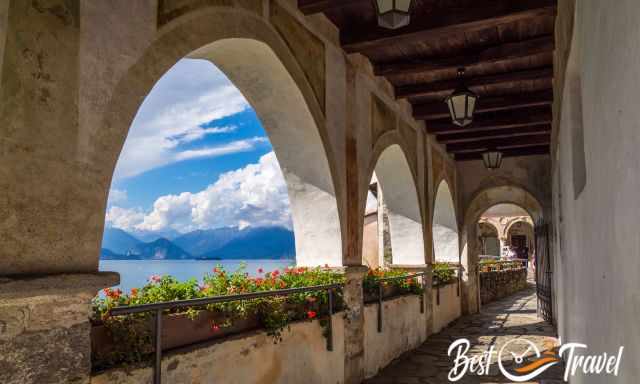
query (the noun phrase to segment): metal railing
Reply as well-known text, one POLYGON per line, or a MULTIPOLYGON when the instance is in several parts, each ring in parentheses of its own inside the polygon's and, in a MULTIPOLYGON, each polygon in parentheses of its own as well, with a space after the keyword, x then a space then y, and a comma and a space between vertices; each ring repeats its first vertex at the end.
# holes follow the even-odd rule
POLYGON ((462 273, 462 266, 458 265, 459 266, 453 266, 448 269, 454 271, 453 278, 445 283, 439 281, 435 275, 434 275, 432 283, 432 287, 436 289, 436 305, 440 306, 440 288, 443 286, 448 284, 455 279, 457 285, 456 290, 456 294, 458 298, 460 295, 460 289, 462 273))
POLYGON ((380 334, 382 331, 383 303, 384 298, 383 295, 383 283, 388 282, 400 280, 412 279, 420 277, 423 277, 421 282, 423 290, 420 301, 420 313, 424 313, 425 299, 424 297, 425 293, 425 281, 424 276, 426 275, 426 271, 414 274, 399 276, 384 278, 377 279, 376 281, 378 284, 378 300, 377 323, 377 329, 380 334))
POLYGON ((112 308, 108 313, 112 316, 119 316, 151 312, 155 313, 154 338, 154 348, 155 358, 153 371, 154 375, 153 384, 161 384, 162 334, 162 316, 164 311, 182 308, 186 308, 203 307, 212 304, 255 299, 279 296, 288 296, 293 294, 318 291, 327 291, 328 297, 328 308, 327 343, 327 350, 333 351, 333 331, 332 326, 333 304, 333 292, 335 289, 342 288, 344 284, 331 284, 327 285, 284 289, 280 290, 259 292, 231 295, 176 301, 147 304, 132 306, 124 306, 112 308))

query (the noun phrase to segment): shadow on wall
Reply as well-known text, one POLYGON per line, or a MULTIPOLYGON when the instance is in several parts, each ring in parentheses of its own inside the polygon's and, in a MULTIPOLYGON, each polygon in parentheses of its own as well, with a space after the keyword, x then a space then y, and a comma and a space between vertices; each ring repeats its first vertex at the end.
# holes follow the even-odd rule
POLYGON ((460 259, 459 246, 459 235, 457 222, 455 208, 451 191, 446 181, 442 180, 438 188, 434 205, 434 211, 432 229, 435 261, 442 262, 449 262, 458 263, 460 259))

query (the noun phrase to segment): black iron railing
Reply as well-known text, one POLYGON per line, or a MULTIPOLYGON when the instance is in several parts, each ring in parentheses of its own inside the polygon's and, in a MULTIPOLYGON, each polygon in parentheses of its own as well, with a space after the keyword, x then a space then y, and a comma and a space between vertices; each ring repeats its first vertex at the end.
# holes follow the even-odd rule
POLYGON ((456 293, 459 298, 460 294, 460 290, 462 271, 462 266, 453 266, 448 270, 454 271, 452 278, 447 281, 440 281, 435 273, 432 282, 432 287, 436 289, 436 305, 440 306, 440 288, 445 285, 449 284, 455 279, 457 284, 456 293))
POLYGON ((328 301, 327 349, 332 352, 333 348, 332 316, 333 314, 333 292, 335 289, 342 288, 343 284, 333 284, 317 286, 305 287, 232 295, 219 296, 204 298, 147 304, 134 306, 122 306, 111 309, 109 313, 112 316, 119 316, 151 312, 155 314, 154 339, 154 351, 155 355, 154 368, 154 384, 161 384, 161 376, 162 342, 161 332, 162 328, 162 318, 163 312, 180 308, 194 308, 203 307, 212 304, 247 300, 278 296, 287 296, 300 293, 318 291, 327 291, 328 301))
POLYGON ((421 296, 420 303, 420 313, 424 313, 425 297, 424 299, 425 291, 425 278, 426 272, 417 273, 408 275, 390 277, 377 279, 376 281, 378 284, 378 301, 377 324, 377 329, 379 333, 382 332, 383 303, 384 298, 383 291, 383 283, 387 282, 410 279, 414 279, 422 276, 421 282, 423 291, 421 296))

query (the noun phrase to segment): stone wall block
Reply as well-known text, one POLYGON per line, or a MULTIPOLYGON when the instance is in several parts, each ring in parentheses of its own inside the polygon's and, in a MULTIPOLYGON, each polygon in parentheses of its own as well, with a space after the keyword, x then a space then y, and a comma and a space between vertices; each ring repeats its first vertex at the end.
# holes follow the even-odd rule
POLYGON ((344 348, 345 356, 345 384, 357 383, 361 383, 364 378, 365 363, 364 358, 364 317, 363 294, 363 280, 368 268, 363 266, 351 266, 345 268, 345 273, 346 281, 343 292, 344 301, 347 307, 345 314, 345 344, 344 348))

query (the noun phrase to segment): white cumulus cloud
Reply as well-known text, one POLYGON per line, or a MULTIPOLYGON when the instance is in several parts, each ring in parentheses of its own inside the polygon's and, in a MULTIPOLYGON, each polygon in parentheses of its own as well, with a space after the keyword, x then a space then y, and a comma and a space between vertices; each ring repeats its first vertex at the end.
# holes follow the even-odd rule
POLYGON ((125 230, 133 230, 143 222, 146 214, 140 209, 134 208, 123 208, 116 206, 112 206, 107 210, 105 222, 107 226, 118 228, 125 230))
MULTIPOLYGON (((249 107, 248 102, 235 86, 210 62, 204 60, 182 59, 158 81, 142 104, 133 122, 115 171, 115 179, 132 177, 152 169, 180 161, 197 157, 209 157, 219 155, 221 151, 216 147, 206 148, 185 155, 181 146, 201 139, 208 135, 228 133, 236 130, 237 126, 207 126, 210 122, 240 113, 249 107)), ((241 146, 236 146, 240 151, 248 150, 241 146)))
POLYGON ((291 220, 287 188, 280 168, 274 153, 270 152, 260 158, 258 163, 248 165, 240 169, 222 174, 217 181, 198 193, 185 192, 175 195, 165 195, 156 200, 151 211, 145 214, 139 210, 112 207, 107 214, 107 222, 118 228, 154 231, 172 229, 183 232, 199 229, 216 228, 226 226, 237 226, 241 227, 252 226, 279 225, 291 227, 291 220))

